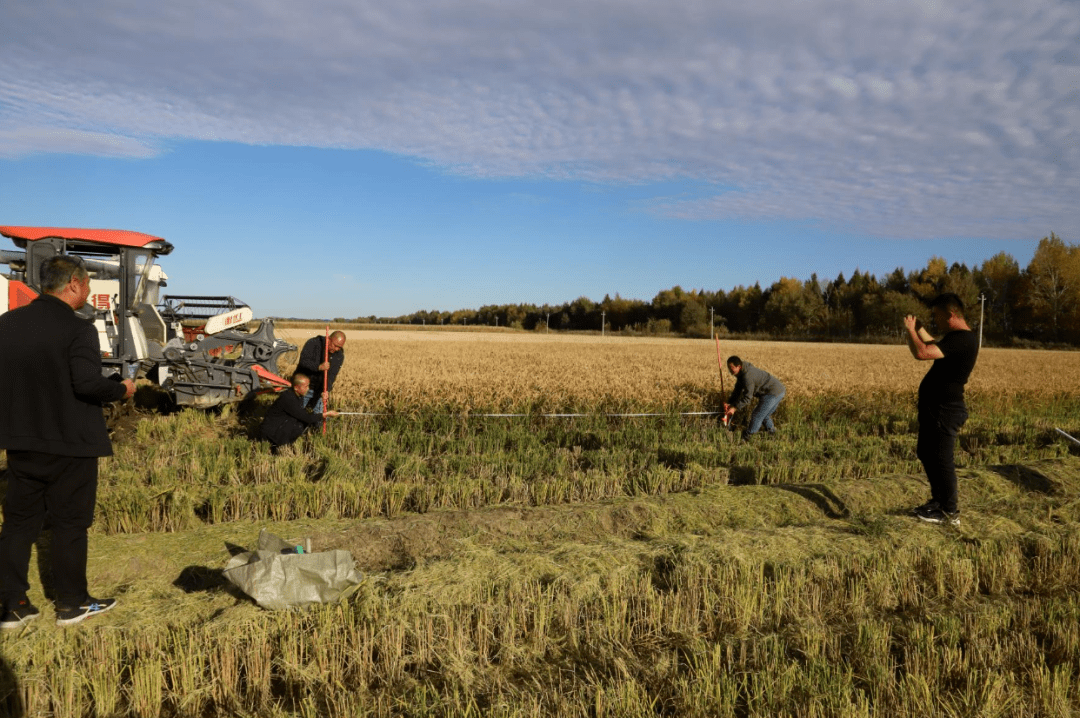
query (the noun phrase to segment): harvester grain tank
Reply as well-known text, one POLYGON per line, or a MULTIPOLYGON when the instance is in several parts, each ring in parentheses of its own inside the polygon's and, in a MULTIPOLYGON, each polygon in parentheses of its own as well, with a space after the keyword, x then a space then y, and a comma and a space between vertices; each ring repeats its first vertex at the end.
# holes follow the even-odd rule
POLYGON ((272 320, 254 321, 251 307, 230 296, 161 296, 159 290, 166 286, 167 276, 155 260, 172 252, 174 246, 162 238, 137 232, 118 230, 0 226, 0 234, 13 240, 17 250, 0 250, 0 270, 6 264, 9 271, 0 274, 0 314, 28 303, 40 293, 39 268, 47 258, 61 253, 81 257, 91 278, 89 299, 80 313, 97 326, 104 374, 132 378, 147 378, 165 389, 178 405, 208 408, 242 400, 253 392, 279 390, 289 383, 277 375, 279 358, 297 347, 275 337, 272 320))

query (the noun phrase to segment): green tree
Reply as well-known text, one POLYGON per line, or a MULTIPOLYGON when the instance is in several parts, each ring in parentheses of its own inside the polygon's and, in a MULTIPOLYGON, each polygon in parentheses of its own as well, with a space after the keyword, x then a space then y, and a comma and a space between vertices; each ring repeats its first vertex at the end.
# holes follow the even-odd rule
POLYGON ((764 306, 762 316, 762 325, 766 330, 790 334, 804 334, 820 330, 824 322, 825 310, 824 301, 816 285, 816 280, 804 282, 794 278, 782 278, 770 287, 768 298, 764 306))
POLYGON ((724 306, 723 313, 729 329, 734 332, 752 332, 757 330, 765 302, 765 298, 759 283, 755 283, 751 288, 740 285, 728 292, 724 306))
POLYGON ((709 316, 705 305, 696 299, 687 299, 682 304, 679 316, 678 330, 688 335, 700 337, 710 337, 709 316))
POLYGON ((884 284, 884 288, 890 291, 902 293, 908 293, 910 290, 909 280, 904 271, 901 267, 897 267, 886 279, 884 284))
POLYGON ((853 312, 841 302, 847 290, 847 282, 842 272, 836 279, 826 284, 822 291, 822 295, 825 307, 825 333, 829 336, 850 336, 853 328, 853 312))
POLYGON ((963 263, 954 263, 949 269, 941 288, 941 292, 950 292, 958 295, 968 311, 969 316, 971 309, 977 306, 978 302, 979 290, 974 273, 963 263))
POLYGON ((887 289, 878 294, 869 294, 864 297, 863 314, 867 332, 872 335, 883 336, 899 335, 903 328, 903 318, 908 315, 915 315, 927 323, 930 314, 925 304, 911 294, 887 289))
POLYGON ((1000 252, 986 261, 975 271, 975 281, 981 293, 986 299, 984 322, 983 330, 987 334, 1000 337, 1011 335, 1013 331, 1013 316, 1020 286, 1021 272, 1017 261, 1006 252, 1000 252))
POLYGON ((631 326, 644 324, 649 319, 649 307, 644 301, 624 299, 617 292, 614 299, 606 295, 599 308, 606 312, 606 320, 615 331, 631 326))
POLYGON ((839 300, 842 307, 851 313, 849 334, 864 334, 869 332, 873 318, 869 316, 868 312, 875 304, 881 293, 882 289, 875 276, 868 272, 861 272, 857 268, 851 278, 840 292, 839 300))
POLYGON ((1077 327, 1077 308, 1080 301, 1080 248, 1073 245, 1066 245, 1055 233, 1041 239, 1035 253, 1024 274, 1023 306, 1027 309, 1033 329, 1045 339, 1061 342, 1067 330, 1075 334, 1077 327))
POLYGON ((934 256, 929 259, 926 268, 909 274, 908 281, 910 292, 927 304, 946 289, 944 289, 948 276, 948 266, 945 258, 934 256))
POLYGON ((590 329, 600 329, 600 319, 596 304, 586 297, 582 296, 570 303, 568 308, 569 322, 569 327, 575 329, 581 330, 590 329))

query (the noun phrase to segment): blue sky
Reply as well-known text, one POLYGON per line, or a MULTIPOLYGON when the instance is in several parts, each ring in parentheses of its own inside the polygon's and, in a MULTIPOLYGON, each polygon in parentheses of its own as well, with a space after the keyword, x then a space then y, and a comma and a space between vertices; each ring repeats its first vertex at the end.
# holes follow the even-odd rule
POLYGON ((520 302, 555 303, 608 294, 647 300, 668 287, 722 289, 779 279, 921 268, 932 255, 974 266, 1002 250, 1026 266, 1039 239, 1052 231, 1074 244, 1080 230, 1080 2, 1065 0, 870 3, 863 0, 765 0, 752 4, 712 0, 546 0, 337 1, 27 2, 0 2, 0 224, 124 228, 166 237, 177 249, 163 261, 173 293, 235 294, 261 316, 353 317, 520 302))

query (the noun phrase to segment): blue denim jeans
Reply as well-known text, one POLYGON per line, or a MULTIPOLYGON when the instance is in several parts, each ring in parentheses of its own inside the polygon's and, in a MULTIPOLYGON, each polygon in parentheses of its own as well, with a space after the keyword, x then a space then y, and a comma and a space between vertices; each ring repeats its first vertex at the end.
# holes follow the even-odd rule
POLYGON ((742 435, 744 439, 756 433, 762 428, 771 433, 775 431, 775 426, 771 417, 786 394, 786 389, 779 394, 771 394, 761 397, 751 415, 748 427, 744 431, 742 435))
MULTIPOLYGON (((315 390, 309 389, 302 399, 302 406, 307 408, 312 399, 315 398, 315 390)), ((313 412, 319 414, 323 413, 323 398, 320 396, 314 406, 313 412)))

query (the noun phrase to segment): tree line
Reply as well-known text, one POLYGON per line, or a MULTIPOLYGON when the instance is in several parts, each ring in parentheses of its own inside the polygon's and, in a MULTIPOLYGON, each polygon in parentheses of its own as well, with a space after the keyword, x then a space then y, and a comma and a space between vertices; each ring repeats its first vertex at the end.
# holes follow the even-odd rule
POLYGON ((584 297, 559 305, 509 304, 451 311, 419 311, 404 316, 376 320, 399 323, 503 326, 528 330, 608 331, 629 334, 680 334, 693 337, 709 337, 713 328, 725 334, 762 335, 779 338, 846 341, 883 339, 900 336, 902 317, 910 313, 928 319, 927 302, 942 292, 954 292, 963 299, 972 326, 982 314, 984 339, 997 343, 1080 344, 1080 246, 1068 244, 1052 233, 1040 241, 1031 262, 1023 270, 1010 254, 1001 251, 975 268, 934 256, 921 270, 906 272, 899 267, 882 279, 856 269, 849 279, 842 274, 830 281, 823 281, 815 275, 805 280, 783 277, 768 287, 741 285, 727 291, 685 290, 678 286, 661 291, 650 301, 607 296, 599 303, 584 297))

